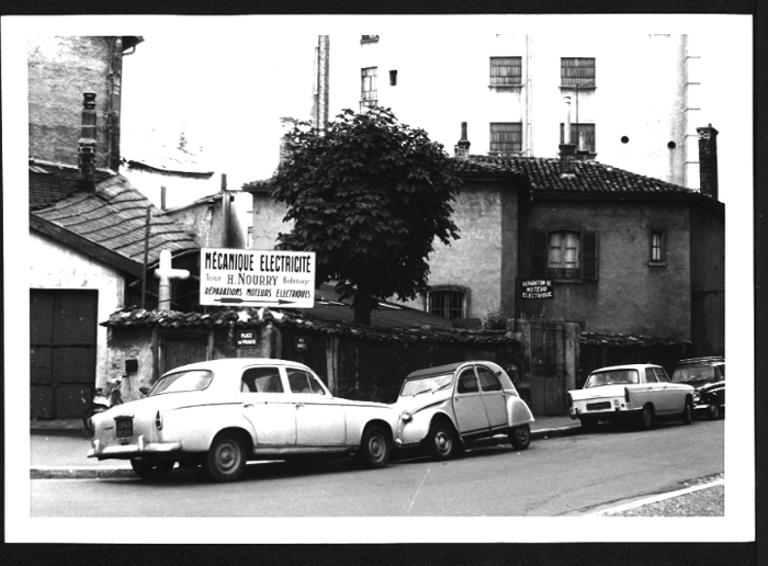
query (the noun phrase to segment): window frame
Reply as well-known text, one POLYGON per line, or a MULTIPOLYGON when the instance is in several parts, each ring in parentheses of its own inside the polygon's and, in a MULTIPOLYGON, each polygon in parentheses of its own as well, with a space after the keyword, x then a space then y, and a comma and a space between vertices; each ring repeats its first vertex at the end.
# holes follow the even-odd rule
POLYGON ((596 57, 560 57, 560 88, 580 91, 583 90, 596 90, 596 57), (572 65, 567 65, 566 62, 572 62, 572 65), (584 64, 591 61, 591 65, 584 64))
POLYGON ((662 267, 667 265, 667 239, 665 230, 657 228, 652 228, 649 232, 649 253, 648 266, 662 267), (658 249, 659 257, 655 258, 653 252, 658 249), (654 238, 658 235, 658 246, 655 245, 654 238))
POLYGON ((360 95, 360 101, 361 107, 368 107, 376 105, 378 102, 378 90, 377 86, 378 78, 378 66, 372 66, 370 67, 362 67, 360 73, 360 84, 361 88, 360 95))
POLYGON ((522 88, 522 66, 523 64, 521 56, 491 56, 489 59, 489 88, 496 90, 503 90, 518 89, 522 88), (512 80, 517 79, 516 82, 503 82, 508 78, 512 80), (513 72, 516 68, 517 73, 513 72))
POLYGON ((536 279, 551 279, 555 282, 563 283, 568 282, 596 282, 599 278, 599 238, 597 232, 573 226, 554 226, 546 229, 531 229, 530 234, 530 250, 529 277, 536 279), (564 270, 564 268, 550 267, 550 245, 553 234, 561 234, 568 232, 578 234, 578 268, 574 268, 569 272, 564 270))
POLYGON ((523 147, 523 133, 522 122, 489 122, 489 155, 507 156, 508 155, 518 155, 522 153, 523 147), (498 139, 494 140, 494 136, 502 138, 506 136, 510 138, 509 140, 498 139), (511 149, 502 149, 507 143, 511 149), (509 130, 498 129, 500 127, 509 127, 509 130), (498 145, 494 149, 494 144, 498 145), (496 126, 496 131, 493 130, 496 126))
POLYGON ((452 321, 466 318, 469 311, 469 289, 463 286, 451 285, 438 285, 436 286, 431 286, 427 291, 425 299, 426 301, 426 312, 440 316, 452 321), (446 308, 438 310, 434 310, 432 300, 433 296, 439 294, 446 293, 461 293, 461 303, 460 312, 461 316, 451 316, 451 311, 456 308, 450 305, 446 308))
MULTIPOLYGON (((571 144, 575 146, 579 152, 579 131, 585 131, 585 148, 582 150, 592 157, 596 156, 596 124, 593 122, 571 122, 571 144)), ((560 143, 564 144, 564 123, 560 122, 559 126, 560 130, 560 143)))

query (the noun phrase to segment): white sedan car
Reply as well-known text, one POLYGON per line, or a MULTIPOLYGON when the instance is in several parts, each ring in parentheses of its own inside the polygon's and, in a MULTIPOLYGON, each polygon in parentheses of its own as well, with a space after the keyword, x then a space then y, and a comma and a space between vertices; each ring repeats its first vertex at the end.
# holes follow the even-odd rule
POLYGON ((583 428, 590 428, 599 421, 606 420, 616 421, 634 419, 644 428, 651 428, 657 418, 678 418, 687 424, 691 423, 693 414, 694 388, 688 385, 671 382, 663 367, 652 364, 629 364, 600 368, 590 373, 582 389, 569 391, 567 397, 570 417, 580 420, 583 428))
POLYGON ((169 474, 177 461, 183 465, 204 465, 213 480, 231 481, 241 477, 247 460, 264 459, 289 459, 296 456, 354 453, 368 466, 379 467, 388 463, 392 449, 398 415, 391 406, 379 403, 348 400, 334 397, 314 372, 307 366, 295 362, 272 359, 236 358, 201 362, 179 367, 163 375, 152 387, 145 398, 117 406, 93 417, 95 431, 88 457, 100 459, 129 459, 135 472, 144 479, 159 479, 169 474))
POLYGON ((400 413, 400 424, 397 434, 398 441, 404 447, 421 445, 426 448, 435 459, 447 459, 457 454, 466 443, 473 440, 504 434, 516 449, 526 449, 531 441, 530 424, 534 419, 526 403, 521 399, 510 378, 498 364, 487 361, 467 361, 413 371, 405 377, 395 406, 400 413))

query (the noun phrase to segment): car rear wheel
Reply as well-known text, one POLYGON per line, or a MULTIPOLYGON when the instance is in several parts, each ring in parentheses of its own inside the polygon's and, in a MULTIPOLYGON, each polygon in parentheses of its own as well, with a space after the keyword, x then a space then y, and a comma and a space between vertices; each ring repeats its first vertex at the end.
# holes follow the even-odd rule
POLYGON ((530 427, 527 423, 510 429, 509 434, 509 438, 512 445, 516 450, 524 450, 530 445, 531 437, 530 427))
POLYGON ((132 470, 141 478, 147 480, 159 480, 163 479, 169 475, 173 469, 174 465, 174 460, 158 459, 153 460, 137 459, 130 459, 132 470))
POLYGON ((646 404, 643 408, 640 414, 639 422, 640 426, 643 430, 647 430, 652 428, 655 423, 655 414, 653 406, 650 404, 646 404))
POLYGON ((380 425, 371 425, 364 430, 359 455, 360 459, 366 466, 375 468, 384 466, 389 462, 392 444, 389 436, 384 428, 380 425))
POLYGON ((458 441, 455 433, 452 427, 446 423, 438 421, 432 424, 427 437, 427 447, 432 457, 437 460, 444 460, 452 458, 457 452, 457 445, 458 441))
POLYGON ((237 434, 230 432, 223 432, 215 437, 206 456, 206 469, 210 477, 214 480, 220 482, 225 482, 238 480, 244 471, 246 460, 245 447, 243 442, 237 434))

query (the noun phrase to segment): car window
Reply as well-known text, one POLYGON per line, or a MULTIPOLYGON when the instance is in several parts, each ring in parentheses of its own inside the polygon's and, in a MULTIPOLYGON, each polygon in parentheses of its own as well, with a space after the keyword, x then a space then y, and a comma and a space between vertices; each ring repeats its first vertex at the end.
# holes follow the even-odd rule
POLYGON ((241 382, 242 384, 241 390, 244 391, 259 393, 283 393, 284 391, 278 367, 259 367, 257 368, 249 368, 243 374, 241 382))
POLYGON ((153 385, 148 393, 148 396, 170 393, 196 391, 200 391, 206 389, 213 379, 213 374, 207 370, 190 370, 170 374, 163 376, 153 385))
POLYGON ((287 371, 290 390, 295 393, 325 394, 325 392, 316 380, 314 376, 303 370, 289 369, 287 371))
POLYGON ((469 368, 462 371, 460 375, 457 390, 458 393, 463 393, 478 392, 478 384, 473 368, 469 368))
POLYGON ((480 381, 481 388, 485 391, 498 391, 502 389, 501 383, 498 377, 486 367, 481 366, 477 366, 477 371, 480 381))
POLYGON ((654 368, 658 382, 664 383, 669 382, 669 378, 666 372, 663 368, 657 367, 659 368, 654 368))
POLYGON ((635 384, 639 383, 639 375, 637 370, 633 369, 617 369, 611 370, 598 371, 589 375, 585 383, 584 388, 588 388, 607 385, 622 384, 635 384))
POLYGON ((646 368, 645 373, 645 381, 648 383, 653 383, 657 382, 657 378, 655 373, 654 368, 646 368))
POLYGON ((716 379, 715 367, 707 364, 691 364, 678 367, 673 373, 672 381, 680 383, 703 382, 711 381, 716 379))

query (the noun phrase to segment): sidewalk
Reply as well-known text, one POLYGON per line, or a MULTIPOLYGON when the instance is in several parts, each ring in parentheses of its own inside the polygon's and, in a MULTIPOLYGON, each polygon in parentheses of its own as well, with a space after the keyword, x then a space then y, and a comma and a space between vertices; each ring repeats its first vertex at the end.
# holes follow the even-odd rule
MULTIPOLYGON (((31 461, 30 475, 32 479, 55 478, 134 477, 129 461, 120 460, 106 460, 100 461, 85 457, 90 447, 90 435, 85 431, 81 420, 75 419, 67 420, 32 420, 31 425, 30 451, 31 461)), ((580 431, 579 423, 565 415, 554 417, 537 417, 531 428, 533 441, 554 437, 575 434, 580 431)))

